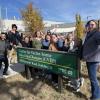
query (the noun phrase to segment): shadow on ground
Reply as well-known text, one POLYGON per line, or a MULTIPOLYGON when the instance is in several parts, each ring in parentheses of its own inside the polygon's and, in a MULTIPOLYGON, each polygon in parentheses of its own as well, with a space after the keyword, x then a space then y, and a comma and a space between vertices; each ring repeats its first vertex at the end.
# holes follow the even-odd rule
MULTIPOLYGON (((51 82, 43 79, 36 79, 34 77, 32 81, 26 81, 28 80, 24 81, 19 81, 19 79, 15 79, 17 80, 15 81, 9 81, 8 79, 8 81, 5 79, 1 79, 0 82, 0 98, 1 98, 3 99, 0 99, 1 100, 5 100, 2 98, 2 95, 7 96, 6 98, 10 97, 12 99, 4 99, 7 100, 22 100, 22 98, 25 98, 25 95, 21 95, 24 94, 20 92, 22 92, 22 90, 34 96, 35 96, 39 95, 37 94, 41 92, 40 90, 44 87, 45 84, 49 84, 48 85, 56 90, 58 90, 53 86, 51 85, 53 84, 49 83, 51 82)), ((71 91, 73 90, 72 88, 67 86, 66 89, 68 90, 66 91, 73 92, 73 94, 75 94, 77 98, 84 98, 82 99, 87 100, 87 97, 83 94, 80 92, 75 92, 71 91)), ((25 77, 25 75, 23 74, 21 75, 25 77)), ((13 76, 14 79, 14 77, 16 78, 16 76, 13 76)), ((32 99, 34 100, 34 98, 32 99)), ((27 98, 27 95, 26 96, 27 98)))
MULTIPOLYGON (((10 100, 20 100, 24 97, 23 96, 19 94, 21 94, 20 91, 21 93, 20 89, 21 89, 28 92, 29 94, 36 95, 40 92, 41 89, 44 84, 43 82, 40 82, 40 80, 35 80, 34 82, 34 80, 26 82, 17 80, 13 82, 7 82, 6 79, 1 79, 0 82, 0 98, 2 98, 2 94, 7 96, 11 98, 10 100), (13 90, 14 88, 14 92, 13 90), (16 93, 14 93, 15 91, 16 93), (17 93, 17 95, 15 94, 17 93)), ((0 100, 4 100, 2 99, 0 99, 0 100)), ((9 100, 8 98, 7 100, 9 100)))

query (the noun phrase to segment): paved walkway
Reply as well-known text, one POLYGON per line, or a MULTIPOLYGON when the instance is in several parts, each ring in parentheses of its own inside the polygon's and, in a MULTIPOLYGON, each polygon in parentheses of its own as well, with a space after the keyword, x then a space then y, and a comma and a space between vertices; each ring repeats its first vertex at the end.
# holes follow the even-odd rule
POLYGON ((22 73, 25 69, 24 70, 24 65, 17 63, 18 64, 13 64, 9 66, 7 74, 8 73, 10 75, 6 76, 3 76, 3 74, 4 64, 0 71, 0 78, 7 78, 20 73, 21 71, 22 73))

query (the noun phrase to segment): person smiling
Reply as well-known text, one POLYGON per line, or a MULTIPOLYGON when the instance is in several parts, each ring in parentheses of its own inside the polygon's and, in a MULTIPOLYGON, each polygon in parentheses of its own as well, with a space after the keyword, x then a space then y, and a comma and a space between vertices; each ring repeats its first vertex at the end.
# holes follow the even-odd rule
POLYGON ((95 20, 91 20, 87 22, 86 27, 87 29, 88 27, 88 29, 85 40, 83 46, 83 54, 82 52, 83 56, 83 59, 86 61, 88 73, 91 84, 91 89, 92 97, 91 95, 90 100, 100 100, 100 88, 97 78, 96 74, 97 72, 98 66, 99 68, 100 60, 100 32, 98 30, 98 26, 95 20))

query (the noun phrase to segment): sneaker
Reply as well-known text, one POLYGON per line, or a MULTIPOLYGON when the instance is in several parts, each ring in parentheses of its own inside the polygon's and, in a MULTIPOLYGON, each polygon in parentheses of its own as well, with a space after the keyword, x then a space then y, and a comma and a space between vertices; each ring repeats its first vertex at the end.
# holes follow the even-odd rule
POLYGON ((80 86, 82 87, 84 83, 84 78, 80 78, 80 86))
POLYGON ((74 90, 75 92, 79 92, 80 91, 80 87, 75 87, 74 90))
POLYGON ((73 84, 73 89, 77 92, 81 91, 80 90, 80 85, 81 87, 80 82, 77 82, 74 86, 73 84))
POLYGON ((9 74, 7 72, 3 72, 3 76, 4 75, 8 76, 9 74))
POLYGON ((73 80, 72 83, 73 89, 77 92, 81 91, 80 90, 80 85, 81 87, 80 82, 79 80, 73 80))

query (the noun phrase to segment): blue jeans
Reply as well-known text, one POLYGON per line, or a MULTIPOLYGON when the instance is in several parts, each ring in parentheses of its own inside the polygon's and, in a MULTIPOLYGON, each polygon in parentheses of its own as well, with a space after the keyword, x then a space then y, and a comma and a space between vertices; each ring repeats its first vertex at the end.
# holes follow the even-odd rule
POLYGON ((99 85, 96 74, 97 72, 97 68, 100 66, 98 66, 100 63, 96 62, 87 62, 87 67, 90 80, 91 84, 91 88, 92 96, 93 99, 100 99, 100 89, 99 85))

